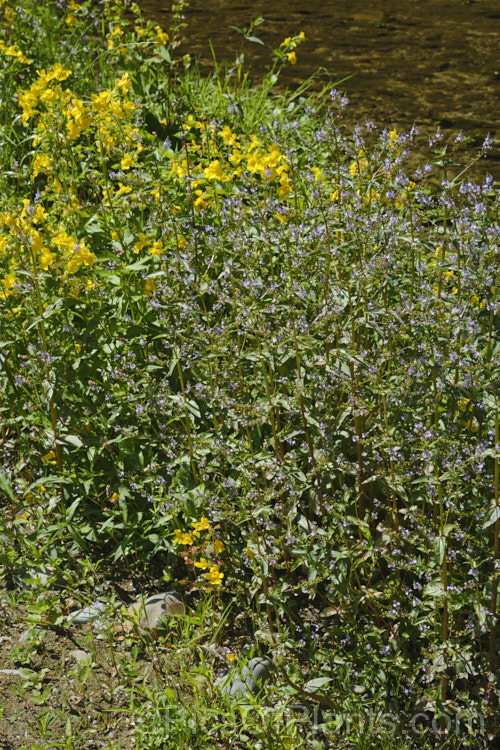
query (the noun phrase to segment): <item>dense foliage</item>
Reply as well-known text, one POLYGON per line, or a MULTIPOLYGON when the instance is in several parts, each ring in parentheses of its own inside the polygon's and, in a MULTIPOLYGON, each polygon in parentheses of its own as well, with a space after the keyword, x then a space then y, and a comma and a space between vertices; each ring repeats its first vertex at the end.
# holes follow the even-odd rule
MULTIPOLYGON (((118 564, 151 571, 162 581, 184 580, 184 586, 253 617, 252 641, 271 652, 287 678, 277 680, 275 700, 298 702, 293 686, 313 678, 312 704, 334 712, 336 742, 376 748, 379 738, 407 729, 406 748, 428 736, 409 731, 410 718, 423 707, 449 721, 461 747, 476 741, 455 719, 464 711, 477 729, 493 735, 499 694, 496 623, 499 562, 499 414, 498 187, 448 177, 446 150, 436 137, 436 162, 411 172, 406 165, 413 136, 367 126, 348 134, 342 126, 343 98, 337 93, 273 95, 280 68, 293 63, 304 34, 284 40, 262 85, 252 87, 241 55, 232 68, 220 67, 212 77, 201 77, 191 59, 175 57, 182 8, 176 6, 169 33, 118 4, 1 2, 0 260, 2 467, 2 568, 9 576, 22 558, 48 564, 72 586, 85 566, 118 564), (388 719, 346 734, 350 716, 359 714, 388 719), (308 619, 301 614, 310 603, 316 615, 308 619)), ((261 747, 298 747, 310 725, 299 722, 285 737, 261 737, 261 747)), ((315 727, 307 746, 328 747, 328 720, 322 717, 326 737, 315 727)), ((242 37, 255 41, 253 24, 242 37)))

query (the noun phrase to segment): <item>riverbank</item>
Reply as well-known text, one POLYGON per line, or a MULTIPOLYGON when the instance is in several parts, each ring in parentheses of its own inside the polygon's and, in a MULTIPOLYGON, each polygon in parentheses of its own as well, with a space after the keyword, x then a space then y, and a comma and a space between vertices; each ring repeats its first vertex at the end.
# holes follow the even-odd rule
MULTIPOLYGON (((498 8, 495 0, 483 2, 462 2, 455 0, 387 1, 382 4, 376 0, 327 0, 313 9, 301 0, 283 3, 260 0, 235 4, 229 2, 192 0, 184 12, 186 26, 181 33, 181 51, 200 58, 202 71, 208 72, 213 66, 210 39, 218 60, 233 61, 239 52, 239 37, 228 25, 246 27, 251 17, 264 16, 265 22, 258 32, 265 45, 249 44, 245 52, 258 80, 269 63, 269 51, 298 28, 303 29, 307 38, 294 66, 284 72, 280 84, 294 87, 321 68, 327 69, 334 80, 348 79, 341 84, 351 103, 343 118, 350 127, 369 120, 377 125, 408 131, 414 126, 419 128, 418 149, 422 156, 430 154, 428 143, 439 127, 443 134, 443 143, 452 144, 460 132, 464 137, 458 152, 458 161, 462 164, 470 158, 488 135, 493 138, 493 146, 486 158, 473 167, 471 177, 481 181, 489 171, 496 180, 500 180, 500 127, 499 112, 500 80, 498 68, 498 8)), ((169 14, 165 6, 155 0, 141 0, 140 5, 147 16, 164 25, 169 24, 169 14)))
MULTIPOLYGON (((165 29, 117 3, 21 3, 1 5, 0 226, 1 399, 3 464, 0 470, 0 605, 3 618, 0 724, 7 748, 236 748, 344 748, 348 750, 407 750, 440 744, 458 748, 490 748, 497 730, 499 690, 496 620, 500 537, 498 282, 499 192, 493 180, 452 179, 438 139, 428 160, 415 151, 414 135, 389 127, 352 129, 345 121, 345 97, 332 88, 275 94, 283 71, 294 68, 308 37, 299 27, 270 52, 268 74, 251 86, 245 61, 208 77, 180 52, 181 14, 165 29), (141 601, 155 606, 167 623, 144 622, 141 601), (81 615, 92 619, 75 631, 81 615)), ((242 35, 259 35, 256 23, 242 35)))

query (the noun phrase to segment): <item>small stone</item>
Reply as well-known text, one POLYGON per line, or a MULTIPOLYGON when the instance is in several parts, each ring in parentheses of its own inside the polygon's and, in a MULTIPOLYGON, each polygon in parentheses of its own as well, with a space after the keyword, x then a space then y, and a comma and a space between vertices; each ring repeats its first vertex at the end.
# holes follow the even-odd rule
POLYGON ((80 625, 87 624, 96 620, 101 617, 106 608, 104 603, 98 601, 86 607, 69 614, 67 620, 73 625, 80 625))
POLYGON ((164 596, 164 602, 165 608, 168 614, 185 614, 185 608, 183 603, 177 595, 172 592, 166 592, 164 596))
POLYGON ((18 669, 0 669, 0 674, 2 674, 20 676, 25 679, 26 679, 26 675, 18 669))
POLYGON ((92 660, 91 654, 81 649, 75 649, 71 651, 70 650, 69 655, 78 665, 87 663, 90 664, 92 660))
POLYGON ((261 689, 263 682, 268 679, 270 672, 273 667, 272 660, 268 657, 255 657, 249 661, 247 665, 237 671, 218 679, 215 683, 224 693, 232 697, 243 697, 246 693, 258 694, 261 689))
POLYGON ((33 566, 19 569, 14 576, 14 579, 19 587, 24 588, 37 588, 39 587, 46 588, 52 575, 52 571, 41 566, 33 566))
POLYGON ((233 680, 225 687, 224 692, 228 695, 232 697, 236 697, 241 698, 249 693, 253 694, 257 692, 256 689, 257 687, 253 680, 249 677, 246 678, 248 679, 244 682, 240 680, 233 680))
POLYGON ((23 642, 27 640, 36 632, 39 632, 43 629, 39 626, 34 626, 32 625, 25 630, 21 634, 18 639, 19 642, 23 642))
POLYGON ((183 603, 177 595, 172 592, 166 592, 153 595, 144 601, 139 601, 135 603, 127 610, 129 615, 134 619, 138 619, 140 628, 144 630, 158 630, 165 628, 169 616, 173 615, 184 614, 185 610, 183 603))
MULTIPOLYGON (((79 610, 73 612, 68 615, 68 622, 72 625, 81 625, 90 623, 99 620, 102 625, 105 620, 105 612, 108 606, 108 605, 100 601, 96 601, 90 605, 79 610)), ((117 602, 115 606, 116 609, 120 608, 123 604, 122 602, 117 602)))

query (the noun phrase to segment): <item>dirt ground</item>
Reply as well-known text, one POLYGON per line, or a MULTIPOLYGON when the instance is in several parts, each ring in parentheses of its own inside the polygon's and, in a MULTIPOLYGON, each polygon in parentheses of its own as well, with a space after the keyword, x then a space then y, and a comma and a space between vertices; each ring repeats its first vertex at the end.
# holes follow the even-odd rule
MULTIPOLYGON (((0 642, 0 750, 19 750, 23 747, 40 748, 68 747, 89 749, 114 746, 108 742, 120 739, 122 748, 133 747, 126 713, 119 714, 117 710, 124 692, 120 687, 120 676, 111 660, 109 644, 90 626, 52 628, 44 625, 30 628, 29 603, 37 598, 37 592, 10 588, 0 581, 0 618, 2 625, 0 642), (78 663, 73 652, 77 649, 89 655, 87 663, 78 663), (28 635, 23 641, 19 640, 23 633, 28 635), (12 674, 2 670, 12 670, 12 674)), ((137 674, 147 672, 148 662, 144 659, 137 659, 137 674)), ((76 602, 63 597, 65 607, 75 607, 76 602)), ((121 644, 117 640, 114 645, 118 662, 121 644)), ((52 599, 58 596, 52 591, 52 599)))
MULTIPOLYGON (((165 689, 165 678, 181 671, 181 659, 186 662, 190 655, 176 653, 174 630, 160 639, 141 639, 132 633, 126 635, 112 627, 103 629, 90 624, 67 627, 67 614, 82 605, 64 591, 33 589, 9 585, 0 579, 0 620, 2 624, 0 640, 0 750, 51 750, 57 747, 92 750, 99 748, 130 750, 136 747, 134 735, 137 718, 148 710, 148 690, 165 689), (37 600, 50 605, 39 626, 34 626, 32 621, 36 616, 33 605, 37 600), (61 626, 46 625, 50 613, 60 614, 63 621, 61 626), (131 697, 136 695, 136 711, 131 710, 131 697)), ((116 593, 132 600, 136 584, 123 582, 116 593)))

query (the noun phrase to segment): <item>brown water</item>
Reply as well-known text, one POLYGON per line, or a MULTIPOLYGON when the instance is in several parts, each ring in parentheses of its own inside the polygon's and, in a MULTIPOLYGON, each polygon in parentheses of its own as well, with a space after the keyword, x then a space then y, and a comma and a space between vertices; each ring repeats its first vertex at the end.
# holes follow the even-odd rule
MULTIPOLYGON (((185 12, 187 26, 183 33, 181 52, 199 56, 202 68, 210 68, 212 61, 208 40, 211 39, 218 59, 233 60, 239 48, 240 38, 228 25, 246 26, 251 18, 262 15, 266 22, 255 31, 266 45, 248 44, 247 55, 257 78, 271 61, 273 49, 286 37, 305 31, 306 41, 297 51, 298 64, 289 67, 281 80, 292 86, 303 80, 322 66, 328 69, 334 81, 355 74, 340 86, 351 102, 347 112, 347 123, 363 122, 368 118, 381 127, 391 126, 407 131, 413 124, 419 125, 422 148, 439 125, 447 141, 452 141, 460 130, 468 137, 468 144, 461 146, 458 152, 462 162, 473 153, 489 133, 494 137, 493 150, 474 169, 474 177, 480 177, 488 172, 500 181, 500 0, 298 0, 192 0, 185 12)), ((168 28, 170 3, 163 0, 138 0, 146 14, 168 28)))

